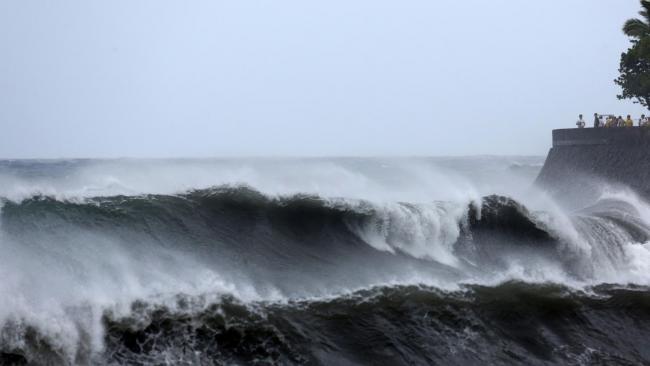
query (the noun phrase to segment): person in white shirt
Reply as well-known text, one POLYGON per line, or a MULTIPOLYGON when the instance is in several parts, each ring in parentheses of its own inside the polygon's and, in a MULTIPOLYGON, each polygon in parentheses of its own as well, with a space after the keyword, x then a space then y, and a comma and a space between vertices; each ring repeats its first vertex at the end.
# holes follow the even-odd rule
POLYGON ((585 126, 586 125, 584 120, 583 119, 583 115, 581 114, 579 115, 579 119, 576 123, 577 127, 580 128, 584 128, 585 126))
POLYGON ((648 120, 644 114, 642 114, 639 120, 639 127, 643 127, 648 125, 648 120))

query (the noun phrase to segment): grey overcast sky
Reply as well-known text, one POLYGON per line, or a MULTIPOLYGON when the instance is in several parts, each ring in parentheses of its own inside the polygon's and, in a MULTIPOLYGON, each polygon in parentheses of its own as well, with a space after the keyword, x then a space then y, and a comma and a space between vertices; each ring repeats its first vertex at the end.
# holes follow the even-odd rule
POLYGON ((232 156, 445 155, 501 154, 544 155, 550 146, 550 129, 573 126, 579 112, 589 118, 594 112, 637 115, 645 112, 641 106, 615 99, 619 88, 614 84, 620 55, 630 44, 620 29, 626 18, 638 16, 638 0, 435 0, 316 0, 196 0, 192 1, 144 0, 71 1, 5 0, 0 1, 0 158, 232 156))

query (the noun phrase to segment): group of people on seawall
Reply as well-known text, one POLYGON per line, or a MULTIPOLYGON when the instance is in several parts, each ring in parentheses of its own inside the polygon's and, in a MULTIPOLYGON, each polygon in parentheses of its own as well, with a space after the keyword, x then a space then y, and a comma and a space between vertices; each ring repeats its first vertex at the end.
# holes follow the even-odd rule
MULTIPOLYGON (((604 115, 596 113, 594 115, 593 127, 595 128, 606 127, 604 128, 617 127, 633 127, 635 124, 635 119, 634 121, 629 114, 624 120, 622 116, 608 115, 604 115)), ((646 117, 643 113, 637 121, 637 125, 640 127, 650 127, 650 117, 646 117)), ((577 122, 576 123, 577 128, 586 128, 586 124, 581 113, 577 122)))

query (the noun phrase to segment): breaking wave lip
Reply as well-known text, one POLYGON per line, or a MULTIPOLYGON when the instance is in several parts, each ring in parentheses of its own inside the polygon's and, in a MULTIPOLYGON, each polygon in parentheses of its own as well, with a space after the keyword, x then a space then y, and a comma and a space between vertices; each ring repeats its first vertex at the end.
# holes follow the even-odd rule
MULTIPOLYGON (((452 266, 457 265, 453 252, 455 243, 459 240, 463 230, 470 231, 473 227, 552 240, 552 236, 542 222, 536 220, 524 206, 509 198, 496 196, 484 197, 483 202, 435 202, 414 204, 402 202, 376 204, 368 201, 338 198, 323 198, 316 195, 300 194, 285 196, 269 196, 244 185, 217 187, 174 195, 150 195, 63 199, 39 195, 17 201, 2 199, 4 228, 18 227, 17 231, 40 221, 57 221, 59 225, 67 225, 74 227, 94 225, 99 229, 116 224, 137 223, 148 224, 147 219, 169 215, 168 220, 184 229, 192 223, 181 222, 181 216, 189 211, 203 210, 204 215, 196 219, 214 220, 203 224, 218 224, 220 220, 234 217, 245 225, 257 220, 280 232, 297 229, 293 227, 322 230, 328 225, 335 225, 337 230, 349 230, 375 249, 393 254, 400 252, 417 258, 433 260, 452 266), (43 215, 50 215, 46 220, 43 215)), ((148 231, 147 227, 133 227, 137 231, 148 231)))
MULTIPOLYGON (((384 304, 377 311, 390 313, 391 304, 417 303, 416 309, 441 310, 421 301, 460 307, 459 288, 463 294, 513 290, 510 305, 521 307, 549 286, 560 286, 563 292, 578 293, 581 301, 604 296, 596 285, 602 282, 648 284, 650 252, 644 243, 648 237, 647 205, 636 196, 617 192, 604 197, 593 209, 572 217, 550 216, 532 211, 509 197, 487 196, 477 201, 412 203, 404 202, 385 203, 302 194, 273 197, 246 186, 224 186, 172 195, 148 195, 63 199, 40 195, 18 200, 3 199, 0 226, 0 250, 15 257, 15 263, 4 263, 0 275, 13 280, 0 285, 0 293, 19 295, 0 301, 3 328, 0 338, 1 357, 23 357, 36 364, 51 360, 56 363, 151 362, 162 359, 229 362, 330 363, 338 360, 325 355, 339 348, 342 361, 363 363, 349 350, 326 335, 323 351, 304 350, 306 340, 296 336, 306 329, 282 328, 293 322, 314 321, 323 315, 302 313, 297 321, 291 311, 342 306, 331 310, 351 317, 370 300, 384 304), (221 348, 215 350, 198 340, 207 329, 201 321, 217 326, 221 348), (202 356, 187 354, 192 348, 182 343, 188 337, 194 342, 202 356), (201 302, 203 308, 183 313, 183 303, 201 302), (134 318, 140 315, 158 319, 155 328, 134 318), (272 312, 246 324, 254 309, 272 312), (152 340, 159 330, 171 338, 152 340), (424 290, 412 284, 431 285, 424 290), (165 321, 175 326, 166 330, 165 321), (593 292, 584 296, 576 291, 593 292)), ((516 355, 536 354, 532 361, 560 359, 557 350, 535 343, 542 350, 528 349, 523 343, 512 343, 516 355)), ((394 358, 402 363, 440 360, 420 349, 405 359, 394 358)), ((389 334, 401 317, 377 314, 391 326, 382 331, 389 334)), ((608 350, 600 360, 626 360, 613 350, 608 350)), ((467 330, 446 325, 457 341, 467 330)), ((494 352, 466 360, 471 363, 485 357, 509 357, 494 352)), ((413 328, 414 333, 429 334, 427 329, 413 328)), ((577 358, 588 350, 568 352, 577 358)), ((645 306, 641 295, 636 305, 645 306)), ((367 362, 380 360, 371 355, 367 362)))
MULTIPOLYGON (((238 236, 231 227, 263 227, 265 239, 273 241, 275 234, 297 246, 304 244, 315 235, 329 235, 329 240, 356 238, 355 246, 363 243, 377 250, 436 262, 452 267, 459 267, 458 253, 481 252, 483 246, 493 250, 495 246, 509 248, 543 246, 574 245, 573 250, 593 250, 595 243, 585 243, 576 237, 594 226, 604 225, 619 236, 607 238, 620 242, 646 242, 650 236, 650 207, 637 197, 624 193, 605 195, 592 207, 579 212, 571 229, 566 217, 550 217, 544 213, 530 212, 525 206, 510 198, 496 195, 483 197, 481 201, 412 203, 400 202, 378 204, 363 200, 322 197, 310 194, 297 194, 285 196, 270 196, 244 185, 228 185, 174 195, 149 195, 62 199, 40 195, 18 201, 0 198, 2 210, 2 227, 6 237, 23 240, 25 235, 46 234, 53 226, 97 232, 107 235, 111 231, 124 230, 123 235, 139 235, 135 243, 147 236, 157 246, 170 247, 181 246, 184 234, 196 240, 194 230, 201 229, 206 241, 238 236), (170 234, 176 235, 175 242, 166 240, 170 234)), ((184 250, 192 250, 197 241, 191 241, 184 250)))

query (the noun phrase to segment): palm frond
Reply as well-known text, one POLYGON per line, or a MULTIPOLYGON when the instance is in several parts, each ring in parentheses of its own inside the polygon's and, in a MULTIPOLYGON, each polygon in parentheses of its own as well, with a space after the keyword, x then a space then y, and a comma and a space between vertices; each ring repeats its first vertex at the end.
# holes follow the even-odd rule
POLYGON ((650 26, 641 20, 637 19, 630 19, 625 22, 623 27, 623 31, 626 35, 630 37, 639 39, 644 37, 650 35, 650 26))
POLYGON ((645 20, 647 24, 650 24, 650 0, 641 0, 641 5, 643 9, 639 13, 645 20))

